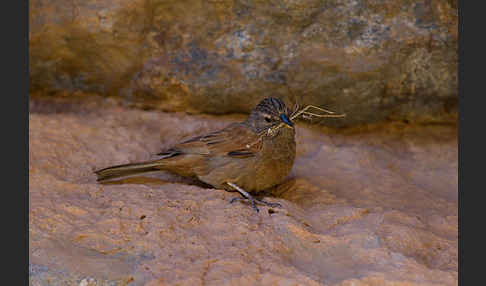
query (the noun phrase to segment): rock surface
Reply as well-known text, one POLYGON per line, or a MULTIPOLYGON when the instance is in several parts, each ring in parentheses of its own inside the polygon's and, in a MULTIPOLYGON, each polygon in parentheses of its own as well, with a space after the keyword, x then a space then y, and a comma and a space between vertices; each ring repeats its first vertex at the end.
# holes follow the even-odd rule
POLYGON ((314 104, 349 114, 344 120, 321 122, 335 126, 348 126, 391 119, 427 122, 448 120, 456 114, 458 89, 457 68, 458 15, 456 0, 399 0, 393 1, 371 0, 283 0, 273 1, 245 0, 91 0, 87 1, 31 0, 30 5, 30 84, 32 92, 41 91, 56 94, 71 94, 79 91, 116 96, 138 106, 174 111, 213 113, 247 112, 264 97, 275 96, 303 105, 314 104))
POLYGON ((457 127, 445 125, 414 125, 398 124, 351 129, 337 133, 330 129, 302 123, 297 124, 297 158, 290 176, 283 184, 268 192, 267 200, 281 203, 283 208, 260 207, 260 214, 244 203, 229 204, 229 200, 238 194, 204 187, 197 182, 160 172, 133 177, 103 185, 95 182, 93 170, 111 165, 147 159, 162 148, 188 137, 217 129, 242 118, 237 116, 186 115, 128 109, 114 104, 96 102, 78 103, 34 101, 30 103, 29 128, 29 251, 30 285, 262 285, 458 285, 458 202, 457 127))

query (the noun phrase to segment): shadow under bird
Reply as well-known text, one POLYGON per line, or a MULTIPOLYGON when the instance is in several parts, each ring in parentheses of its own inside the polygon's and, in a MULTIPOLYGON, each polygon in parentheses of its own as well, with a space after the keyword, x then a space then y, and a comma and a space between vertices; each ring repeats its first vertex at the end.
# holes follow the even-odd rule
POLYGON ((177 144, 158 154, 160 158, 156 160, 114 166, 96 171, 98 182, 130 175, 161 170, 188 177, 194 177, 216 188, 231 191, 238 191, 243 197, 234 198, 230 201, 248 200, 253 208, 257 211, 256 202, 273 207, 281 206, 277 203, 271 203, 254 198, 250 193, 255 193, 269 188, 281 183, 289 173, 293 165, 296 154, 295 129, 291 119, 291 112, 279 98, 265 98, 252 110, 246 121, 231 124, 221 130, 202 136, 195 137, 177 144))

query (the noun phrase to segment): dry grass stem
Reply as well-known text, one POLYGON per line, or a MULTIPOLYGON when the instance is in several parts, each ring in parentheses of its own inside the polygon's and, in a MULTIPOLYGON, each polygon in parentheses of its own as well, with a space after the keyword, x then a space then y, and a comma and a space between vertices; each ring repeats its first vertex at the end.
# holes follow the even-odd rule
MULTIPOLYGON (((344 117, 347 115, 345 114, 335 114, 335 112, 326 109, 311 105, 309 105, 304 108, 300 110, 298 104, 296 104, 293 110, 294 110, 291 114, 290 119, 293 120, 302 115, 302 118, 306 119, 311 120, 313 116, 322 118, 327 117, 334 117, 332 118, 344 117), (314 113, 307 111, 312 108, 328 113, 326 114, 320 114, 314 113)), ((293 128, 284 123, 281 123, 277 125, 270 128, 265 132, 262 133, 261 136, 266 134, 270 136, 274 135, 276 131, 282 127, 284 127, 293 128)))
POLYGON ((311 105, 309 105, 304 108, 300 110, 298 110, 298 105, 296 105, 295 110, 292 114, 290 118, 292 120, 296 119, 297 117, 301 115, 305 119, 311 119, 312 117, 313 116, 322 118, 325 117, 333 117, 335 118, 340 117, 344 117, 347 115, 345 114, 335 114, 335 112, 319 107, 311 105), (312 108, 316 109, 324 112, 328 114, 319 114, 307 111, 312 108))

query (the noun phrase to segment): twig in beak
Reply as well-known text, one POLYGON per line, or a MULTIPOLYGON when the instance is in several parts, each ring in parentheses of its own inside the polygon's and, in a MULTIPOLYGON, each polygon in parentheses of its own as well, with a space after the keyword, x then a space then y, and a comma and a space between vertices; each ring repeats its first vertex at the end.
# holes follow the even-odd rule
MULTIPOLYGON (((299 109, 299 105, 295 103, 294 109, 291 113, 290 118, 290 120, 296 119, 298 116, 302 115, 302 118, 312 120, 312 116, 324 118, 322 117, 331 117, 335 118, 340 117, 344 117, 347 115, 345 114, 335 114, 335 112, 326 109, 311 105, 306 106, 306 107, 301 110, 297 110, 299 109), (314 108, 321 111, 328 113, 326 114, 318 114, 307 111, 307 110, 311 108, 314 108)), ((295 128, 283 122, 281 122, 281 123, 268 129, 260 134, 260 136, 266 135, 270 136, 274 136, 276 131, 284 126, 290 128, 295 128)))
POLYGON ((326 117, 344 117, 347 115, 345 114, 334 114, 335 112, 326 109, 311 105, 306 106, 306 107, 299 111, 294 112, 291 116, 290 119, 292 120, 296 118, 301 115, 303 115, 303 118, 307 119, 308 118, 307 116, 326 117), (321 111, 328 113, 329 114, 318 114, 307 111, 307 110, 311 108, 314 108, 321 111))

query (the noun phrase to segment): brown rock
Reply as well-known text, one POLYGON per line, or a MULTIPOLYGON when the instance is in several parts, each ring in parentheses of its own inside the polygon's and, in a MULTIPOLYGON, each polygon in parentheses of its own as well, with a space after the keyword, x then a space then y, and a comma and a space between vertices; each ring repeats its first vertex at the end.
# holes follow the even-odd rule
POLYGON ((438 121, 455 120, 457 101, 457 1, 440 0, 426 1, 421 0, 384 2, 376 0, 356 1, 322 1, 318 0, 290 1, 219 0, 215 1, 189 0, 185 1, 139 0, 96 0, 84 1, 34 0, 30 2, 30 81, 31 91, 68 94, 78 90, 120 97, 138 106, 174 111, 217 113, 247 112, 265 96, 278 96, 294 103, 321 105, 349 115, 344 119, 320 121, 325 125, 346 126, 389 119, 401 120, 438 121))
POLYGON ((399 124, 349 130, 338 134, 323 128, 299 123, 297 127, 297 160, 287 182, 268 192, 267 200, 280 202, 284 208, 261 207, 259 214, 243 203, 229 205, 229 200, 238 194, 199 186, 196 182, 160 172, 131 178, 109 184, 98 184, 92 171, 108 165, 146 159, 164 147, 184 138, 217 129, 241 118, 232 116, 192 116, 135 110, 96 102, 82 104, 31 101, 29 120, 29 244, 30 280, 33 285, 139 285, 458 285, 457 130, 455 126, 419 126, 399 124))

